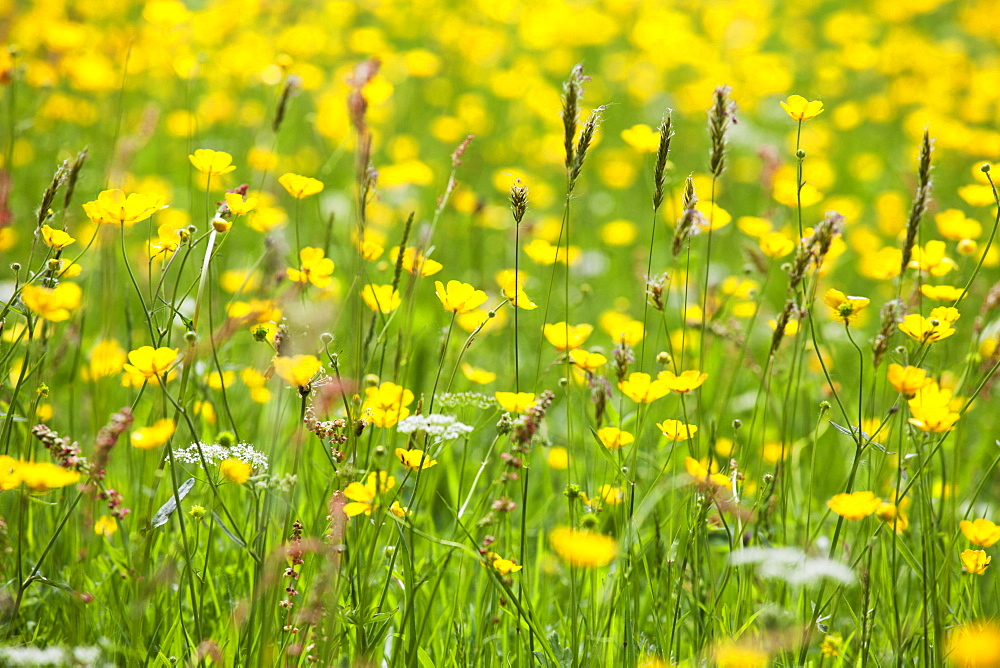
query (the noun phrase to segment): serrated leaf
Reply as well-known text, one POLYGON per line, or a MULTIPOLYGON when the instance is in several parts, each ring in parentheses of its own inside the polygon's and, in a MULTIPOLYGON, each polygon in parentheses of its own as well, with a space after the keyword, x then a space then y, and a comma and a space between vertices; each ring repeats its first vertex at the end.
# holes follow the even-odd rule
POLYGON ((190 478, 178 487, 176 496, 172 495, 158 510, 154 515, 151 521, 151 528, 155 529, 167 523, 170 517, 177 509, 177 499, 182 500, 188 494, 195 484, 195 478, 190 478))

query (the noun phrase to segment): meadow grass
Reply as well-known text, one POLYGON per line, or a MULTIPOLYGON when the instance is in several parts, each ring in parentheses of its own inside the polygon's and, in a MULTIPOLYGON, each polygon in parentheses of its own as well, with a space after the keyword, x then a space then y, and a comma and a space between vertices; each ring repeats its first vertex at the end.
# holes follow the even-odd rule
POLYGON ((0 180, 0 663, 7 665, 637 666, 1000 666, 1000 591, 990 560, 1000 539, 996 506, 1000 449, 992 407, 998 347, 1000 201, 989 161, 1000 153, 993 12, 983 3, 876 4, 880 18, 825 2, 767 9, 740 3, 542 3, 529 9, 498 2, 412 8, 346 3, 121 2, 1 4, 7 46, 0 56, 5 132, 0 180))

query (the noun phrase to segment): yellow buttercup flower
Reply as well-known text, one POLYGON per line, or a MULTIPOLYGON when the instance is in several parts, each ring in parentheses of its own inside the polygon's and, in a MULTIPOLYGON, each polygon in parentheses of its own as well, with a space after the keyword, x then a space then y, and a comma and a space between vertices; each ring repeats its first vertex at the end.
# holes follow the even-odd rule
POLYGON ((391 428, 399 421, 409 416, 410 412, 407 407, 414 399, 413 392, 397 384, 390 382, 384 382, 376 387, 369 387, 365 389, 366 398, 362 408, 370 422, 376 426, 386 428, 391 428))
POLYGON ((364 259, 370 261, 375 261, 380 257, 384 251, 384 247, 377 242, 366 240, 359 244, 359 252, 364 259))
POLYGON ((396 485, 396 479, 385 471, 369 473, 364 484, 357 482, 352 482, 344 490, 342 494, 352 502, 345 504, 343 509, 345 514, 351 517, 364 513, 369 514, 376 508, 375 499, 379 493, 391 490, 396 485))
POLYGON ((495 381, 497 374, 484 369, 477 368, 467 363, 463 362, 461 366, 462 371, 466 378, 477 384, 487 384, 495 381))
POLYGON ((587 371, 592 372, 599 368, 607 363, 607 359, 603 354, 585 351, 581 348, 577 348, 569 351, 569 356, 572 363, 581 369, 587 371))
POLYGON ((932 276, 941 277, 957 267, 955 261, 945 255, 947 249, 945 242, 938 240, 930 240, 922 247, 918 245, 914 246, 912 253, 912 259, 907 267, 914 268, 930 273, 932 276))
POLYGON ((486 292, 477 289, 472 285, 455 280, 450 280, 446 286, 440 281, 435 281, 436 294, 445 309, 457 313, 465 313, 474 309, 479 306, 487 300, 486 292))
POLYGON ((155 258, 175 252, 181 243, 181 235, 179 230, 169 223, 164 223, 157 228, 157 239, 149 239, 147 248, 150 258, 155 258))
POLYGON ((859 520, 875 512, 883 501, 870 491, 861 491, 859 492, 838 494, 827 501, 827 505, 832 511, 848 520, 859 520))
POLYGON ((987 567, 991 561, 991 557, 986 555, 985 550, 975 550, 967 549, 962 552, 960 556, 963 568, 967 573, 975 575, 981 575, 985 573, 987 567))
POLYGON ((225 199, 227 206, 233 215, 244 215, 256 208, 259 200, 255 197, 250 197, 231 192, 225 193, 225 199))
POLYGON ((898 325, 898 329, 915 340, 929 343, 936 342, 953 335, 956 331, 952 326, 960 317, 958 310, 953 307, 937 307, 931 310, 928 318, 917 314, 910 314, 904 317, 903 321, 898 325))
POLYGON ((500 557, 496 555, 492 555, 491 564, 494 569, 502 576, 506 576, 521 570, 522 566, 510 560, 500 557))
POLYGON ((309 385, 314 375, 323 367, 319 359, 312 355, 296 355, 290 357, 284 356, 274 358, 273 363, 275 372, 279 377, 290 385, 299 388, 309 385))
POLYGON ((89 374, 90 380, 114 375, 118 373, 127 359, 126 352, 115 339, 101 340, 94 344, 89 356, 90 361, 85 371, 89 374))
POLYGON ((612 450, 619 449, 634 442, 635 436, 629 432, 613 427, 605 427, 597 430, 598 437, 607 449, 612 450))
POLYGON ((570 265, 574 265, 578 262, 582 254, 582 250, 577 246, 570 246, 566 248, 560 246, 554 245, 543 239, 535 239, 523 246, 523 251, 534 261, 539 264, 546 265, 551 265, 557 263, 567 264, 567 257, 570 265))
POLYGON ((930 299, 937 301, 941 301, 954 302, 960 298, 963 293, 963 289, 958 287, 947 285, 940 285, 934 286, 923 283, 920 287, 921 294, 930 299))
POLYGON ((326 257, 323 248, 306 247, 299 250, 300 268, 286 268, 286 275, 289 280, 303 284, 310 283, 316 287, 323 288, 330 286, 332 282, 331 275, 335 268, 334 262, 326 257))
POLYGON ((1000 665, 1000 628, 993 622, 983 623, 977 622, 957 627, 949 634, 947 644, 947 656, 950 664, 963 668, 995 668, 1000 665))
POLYGON ((899 505, 891 503, 883 502, 876 510, 875 514, 881 520, 892 526, 897 534, 901 534, 909 527, 909 520, 903 510, 904 506, 908 505, 909 499, 908 496, 901 501, 899 505))
POLYGON ((393 288, 392 285, 383 285, 367 284, 362 290, 361 295, 364 302, 371 310, 380 312, 384 314, 388 314, 400 306, 402 300, 398 290, 393 288))
POLYGON ((0 491, 4 491, 16 488, 21 482, 19 475, 17 475, 18 461, 7 455, 0 455, 0 491))
POLYGON ((870 302, 868 298, 844 295, 846 294, 836 289, 828 289, 824 295, 823 300, 835 313, 835 318, 846 324, 850 324, 862 309, 866 307, 870 302))
POLYGON ((43 225, 40 230, 44 243, 50 247, 60 250, 76 241, 66 232, 62 230, 57 230, 52 228, 48 225, 43 225))
POLYGON ((712 656, 716 668, 767 668, 770 664, 770 654, 762 648, 752 645, 738 644, 731 641, 727 641, 720 644, 713 649, 712 656))
POLYGON ((508 412, 520 414, 533 404, 535 397, 535 393, 517 392, 495 392, 494 396, 503 409, 508 412))
POLYGON ((635 372, 630 374, 627 380, 619 382, 618 387, 624 394, 637 403, 648 403, 667 395, 670 391, 668 384, 660 379, 652 381, 650 375, 642 372, 635 372))
POLYGON ((95 521, 93 529, 95 534, 108 538, 114 534, 118 529, 117 521, 112 517, 108 515, 103 515, 95 521))
POLYGON ((679 420, 669 419, 656 424, 668 441, 677 442, 685 441, 692 437, 697 433, 698 429, 697 425, 683 423, 679 420))
POLYGON ((323 182, 313 178, 299 175, 292 173, 284 173, 278 180, 288 193, 297 199, 301 199, 321 192, 324 188, 323 182))
POLYGON ((179 354, 177 350, 165 347, 155 348, 151 346, 143 346, 128 353, 129 362, 123 365, 124 370, 129 373, 140 375, 146 378, 158 377, 168 372, 178 360, 179 354))
POLYGON ((158 447, 166 443, 173 435, 176 429, 176 424, 172 418, 163 418, 150 426, 138 429, 134 431, 130 434, 130 441, 133 447, 141 449, 150 449, 158 447))
POLYGON ((604 504, 615 505, 622 503, 624 500, 624 493, 621 488, 606 484, 603 484, 598 489, 598 496, 604 504))
POLYGON ((815 117, 824 111, 822 102, 817 100, 809 101, 805 98, 799 95, 790 95, 787 100, 779 103, 792 119, 801 122, 807 121, 815 117))
POLYGON ((89 218, 96 224, 114 224, 126 226, 130 226, 147 219, 157 211, 167 207, 158 198, 140 193, 133 193, 126 196, 122 190, 114 189, 101 192, 96 200, 85 203, 83 207, 89 218))
POLYGON ((241 485, 247 482, 251 474, 252 470, 250 464, 239 459, 235 458, 229 458, 220 462, 220 473, 224 479, 241 485))
POLYGON ((961 530, 963 534, 969 541, 975 545, 983 547, 990 547, 1000 541, 1000 526, 985 518, 979 518, 972 521, 962 520, 959 524, 961 530))
POLYGON ((960 418, 960 414, 952 411, 950 405, 952 397, 952 391, 940 388, 937 382, 933 381, 920 389, 908 402, 911 416, 907 421, 925 432, 940 433, 953 430, 955 422, 960 418))
POLYGON ((600 328, 608 333, 616 344, 634 346, 644 338, 644 327, 642 321, 634 320, 628 315, 612 311, 604 314, 600 317, 600 328))
POLYGON ((498 280, 502 294, 513 306, 526 310, 532 310, 538 307, 536 303, 532 302, 523 289, 524 277, 515 275, 515 272, 507 270, 500 273, 498 280))
POLYGON ((194 154, 188 156, 191 163, 198 171, 211 176, 228 174, 236 169, 232 164, 232 155, 225 152, 208 149, 197 149, 194 154))
POLYGON ((655 153, 659 147, 660 137, 659 132, 647 125, 643 124, 638 124, 630 127, 620 133, 621 138, 634 149, 642 152, 655 153))
POLYGON ((71 312, 80 306, 82 295, 82 289, 74 283, 64 282, 53 288, 40 287, 29 284, 22 287, 21 299, 25 305, 34 313, 43 319, 52 322, 60 322, 69 319, 71 312))
POLYGON ((664 382, 671 391, 679 393, 687 393, 701 386, 707 378, 709 374, 694 370, 689 370, 683 371, 679 376, 668 370, 659 373, 657 377, 659 381, 664 382))
POLYGON ((80 275, 82 271, 82 266, 67 259, 59 259, 59 269, 55 271, 57 278, 62 279, 67 279, 76 277, 80 275))
MULTIPOLYGON (((425 256, 413 247, 407 247, 403 252, 401 263, 402 268, 409 273, 423 277, 431 276, 440 272, 443 268, 442 264, 425 256)), ((390 259, 393 264, 399 261, 399 247, 394 247, 390 252, 390 259)))
POLYGON ((496 332, 506 326, 510 318, 505 310, 492 310, 482 307, 457 315, 456 324, 466 332, 471 333, 478 330, 478 334, 487 334, 496 332))
POLYGON ((887 374, 889 382, 897 391, 905 396, 910 397, 923 388, 935 381, 926 377, 926 371, 920 368, 911 366, 904 367, 898 364, 890 364, 888 368, 887 374))
POLYGON ((979 222, 966 217, 965 213, 957 209, 948 209, 935 215, 935 220, 939 233, 946 239, 956 241, 977 239, 982 233, 982 227, 979 222))
POLYGON ((79 472, 70 470, 49 462, 14 461, 13 474, 18 481, 17 485, 22 483, 35 492, 43 493, 53 489, 64 487, 76 483, 81 477, 79 472))
POLYGON ((397 448, 395 452, 397 457, 403 465, 413 470, 417 471, 426 469, 436 465, 437 461, 429 458, 422 450, 418 449, 407 450, 403 448, 397 448))
POLYGON ((547 465, 554 470, 564 470, 568 468, 569 464, 569 455, 566 448, 559 446, 552 446, 549 450, 546 460, 547 465))
POLYGON ((759 244, 762 253, 771 258, 778 258, 786 256, 794 250, 796 245, 795 242, 786 235, 778 232, 770 232, 761 237, 759 244))
POLYGON ((548 342, 554 346, 557 350, 562 351, 578 348, 583 344, 593 331, 593 326, 589 324, 571 325, 564 322, 559 322, 554 324, 546 324, 543 328, 543 333, 548 342))
POLYGON ((549 543, 560 558, 574 566, 585 568, 593 568, 605 566, 614 560, 618 552, 618 545, 614 538, 594 532, 563 527, 557 527, 549 533, 549 543))

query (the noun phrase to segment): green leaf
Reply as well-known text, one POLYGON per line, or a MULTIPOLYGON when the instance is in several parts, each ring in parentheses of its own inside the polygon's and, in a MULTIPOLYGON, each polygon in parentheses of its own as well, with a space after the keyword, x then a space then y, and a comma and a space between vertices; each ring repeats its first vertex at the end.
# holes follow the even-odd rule
POLYGON ((246 545, 236 536, 232 533, 222 520, 217 513, 213 509, 212 515, 216 521, 230 539, 235 543, 241 547, 246 548, 246 545))
POLYGON ((590 427, 590 431, 598 445, 601 453, 608 462, 621 478, 630 484, 634 482, 628 477, 622 467, 614 458, 610 451, 604 444, 593 427, 590 427))
POLYGON ((167 523, 171 515, 177 510, 177 499, 182 500, 188 494, 195 484, 195 478, 190 478, 179 486, 176 496, 171 496, 158 510, 154 515, 151 521, 151 528, 155 529, 167 523))

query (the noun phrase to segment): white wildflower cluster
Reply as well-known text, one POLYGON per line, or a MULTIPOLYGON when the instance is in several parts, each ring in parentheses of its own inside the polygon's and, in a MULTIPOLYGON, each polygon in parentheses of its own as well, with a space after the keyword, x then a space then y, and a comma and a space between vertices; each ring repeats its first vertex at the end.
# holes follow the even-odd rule
POLYGON ((474 428, 457 421, 454 417, 441 414, 430 414, 426 415, 415 415, 407 417, 398 423, 397 428, 399 432, 408 434, 418 431, 423 431, 432 436, 436 436, 441 440, 451 440, 474 431, 474 428))
POLYGON ((435 400, 438 405, 448 408, 461 407, 471 407, 483 409, 495 409, 497 404, 494 397, 479 393, 471 392, 464 392, 460 393, 445 393, 436 395, 435 400))
POLYGON ((226 459, 235 458, 249 464, 254 471, 258 473, 266 472, 268 468, 268 459, 266 455, 258 451, 251 445, 247 443, 241 443, 228 447, 217 444, 200 443, 192 445, 186 448, 175 450, 173 455, 177 461, 184 463, 202 465, 201 453, 203 454, 206 463, 210 465, 217 465, 226 459), (201 454, 198 453, 200 445, 201 454))
POLYGON ((32 646, 14 647, 0 648, 0 664, 7 666, 96 666, 102 650, 98 647, 79 647, 65 648, 58 646, 51 646, 44 648, 40 648, 32 646))
POLYGON ((789 547, 769 548, 751 547, 733 551, 729 557, 729 564, 734 565, 757 564, 757 575, 763 578, 781 579, 793 586, 811 585, 825 577, 838 581, 845 585, 854 584, 855 576, 851 568, 840 562, 822 557, 811 557, 800 549, 789 547))

